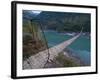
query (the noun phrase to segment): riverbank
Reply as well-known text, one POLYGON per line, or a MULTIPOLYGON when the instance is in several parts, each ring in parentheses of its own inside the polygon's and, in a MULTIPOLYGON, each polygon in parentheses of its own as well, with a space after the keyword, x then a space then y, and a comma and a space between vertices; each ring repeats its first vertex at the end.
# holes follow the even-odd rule
POLYGON ((86 66, 90 66, 86 64, 85 65, 84 61, 83 61, 77 56, 73 55, 74 53, 68 49, 65 49, 65 50, 58 54, 58 56, 57 56, 52 60, 48 60, 50 61, 46 64, 45 68, 54 68, 67 67, 77 67, 86 66))
POLYGON ((50 61, 46 64, 45 68, 58 68, 67 67, 65 68, 70 67, 78 67, 83 66, 83 65, 82 61, 78 58, 74 57, 71 55, 70 54, 70 53, 64 51, 60 53, 58 53, 60 54, 53 59, 54 60, 48 60, 50 61))
MULTIPOLYGON (((80 33, 81 32, 73 32, 69 31, 59 32, 55 30, 45 30, 42 32, 46 33, 44 32, 54 32, 59 34, 62 35, 74 36, 80 33)), ((88 32, 82 32, 81 35, 83 36, 87 36, 85 37, 90 38, 91 35, 90 34, 92 33, 88 32)))

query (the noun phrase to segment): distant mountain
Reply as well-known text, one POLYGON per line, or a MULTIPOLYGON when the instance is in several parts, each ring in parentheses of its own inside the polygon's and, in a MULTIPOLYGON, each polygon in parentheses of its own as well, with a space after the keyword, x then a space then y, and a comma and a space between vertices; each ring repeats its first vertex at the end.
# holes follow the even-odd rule
POLYGON ((66 12, 68 13, 58 12, 51 12, 43 11, 41 14, 36 17, 36 18, 40 20, 41 24, 43 24, 43 28, 46 29, 54 29, 60 31, 80 31, 81 27, 84 27, 84 31, 86 32, 90 32, 90 14, 84 13, 70 13, 66 12))
POLYGON ((23 19, 28 19, 29 20, 33 19, 38 15, 36 13, 31 11, 32 10, 23 10, 23 19))
POLYGON ((23 12, 24 14, 23 18, 26 17, 29 19, 34 19, 32 20, 36 19, 40 21, 39 22, 43 25, 42 26, 43 29, 47 29, 56 30, 60 32, 69 31, 74 31, 78 32, 82 29, 80 28, 83 27, 83 31, 86 32, 90 32, 90 22, 91 24, 90 20, 91 16, 90 18, 90 14, 86 13, 76 13, 62 12, 55 12, 43 11, 38 15, 37 16, 34 14, 27 12, 23 11, 25 12, 23 12))

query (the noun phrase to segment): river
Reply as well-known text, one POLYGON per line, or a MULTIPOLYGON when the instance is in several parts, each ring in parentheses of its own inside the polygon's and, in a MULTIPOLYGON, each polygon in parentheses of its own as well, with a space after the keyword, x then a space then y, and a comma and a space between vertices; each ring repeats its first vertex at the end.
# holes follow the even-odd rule
MULTIPOLYGON (((74 41, 71 45, 66 48, 69 48, 73 53, 73 55, 75 55, 79 57, 85 64, 90 65, 91 61, 91 59, 90 61, 91 57, 90 50, 91 52, 90 47, 91 49, 90 44, 90 39, 85 36, 81 35, 78 39, 74 41)), ((72 37, 74 36, 69 35, 65 35, 57 32, 55 31, 44 31, 44 34, 47 41, 49 47, 52 47, 62 42, 71 38, 72 37)))

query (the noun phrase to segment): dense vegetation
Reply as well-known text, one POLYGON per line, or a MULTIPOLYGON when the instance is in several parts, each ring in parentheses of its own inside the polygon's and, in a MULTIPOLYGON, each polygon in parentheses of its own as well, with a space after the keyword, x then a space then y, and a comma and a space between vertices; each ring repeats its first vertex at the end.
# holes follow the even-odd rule
POLYGON ((36 18, 37 19, 39 19, 41 23, 42 24, 44 29, 47 29, 56 30, 60 32, 63 31, 78 32, 82 29, 80 28, 83 27, 83 32, 90 32, 90 22, 91 24, 90 20, 91 16, 90 18, 90 14, 84 13, 69 13, 55 12, 50 12, 44 11, 40 13, 36 18))
POLYGON ((62 51, 61 53, 58 53, 60 54, 56 57, 56 61, 58 61, 61 65, 62 63, 63 67, 73 67, 80 66, 80 63, 78 63, 73 59, 69 57, 66 57, 63 53, 62 51))
POLYGON ((90 22, 91 15, 88 13, 74 13, 66 12, 68 13, 64 12, 55 12, 43 11, 39 14, 38 15, 34 14, 30 11, 25 11, 25 9, 23 13, 24 13, 23 19, 24 18, 25 20, 25 18, 29 19, 33 19, 34 21, 34 19, 39 21, 42 25, 42 28, 46 30, 49 30, 47 29, 51 30, 55 30, 61 32, 65 32, 63 31, 67 32, 66 31, 74 32, 78 32, 82 29, 80 28, 83 27, 83 32, 90 32, 91 20, 90 22))

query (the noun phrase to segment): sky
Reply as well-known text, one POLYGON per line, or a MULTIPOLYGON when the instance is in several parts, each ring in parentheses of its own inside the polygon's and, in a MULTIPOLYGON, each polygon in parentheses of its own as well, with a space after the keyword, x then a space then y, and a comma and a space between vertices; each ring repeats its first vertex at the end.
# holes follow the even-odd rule
POLYGON ((43 11, 40 11, 32 10, 32 13, 37 15, 41 13, 43 11))

